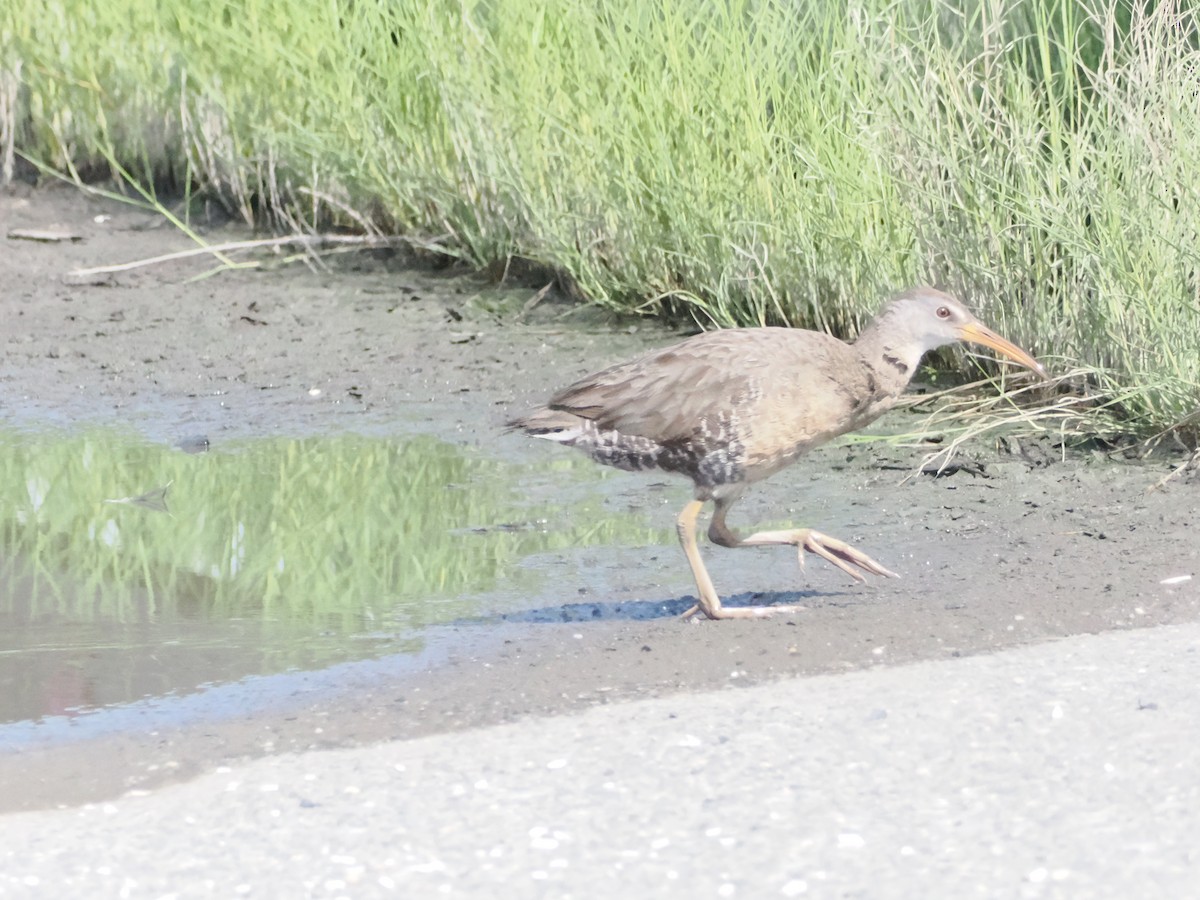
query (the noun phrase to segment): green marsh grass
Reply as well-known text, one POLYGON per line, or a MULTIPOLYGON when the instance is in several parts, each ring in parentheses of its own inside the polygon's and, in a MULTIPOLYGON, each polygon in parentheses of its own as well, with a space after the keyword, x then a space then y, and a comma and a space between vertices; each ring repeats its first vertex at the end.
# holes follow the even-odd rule
POLYGON ((1120 415, 1135 430, 1182 425, 1200 405, 1200 207, 1195 196, 1200 153, 1198 12, 1189 4, 1045 0, 864 0, 850 5, 760 0, 608 0, 429 0, 420 3, 191 0, 165 5, 153 0, 11 0, 0 14, 0 141, 44 167, 87 176, 124 173, 141 184, 216 194, 248 220, 301 231, 339 225, 415 236, 478 267, 520 256, 556 268, 593 301, 615 309, 691 316, 706 326, 782 322, 852 333, 886 292, 912 283, 938 282, 960 293, 990 323, 1062 371, 1083 367, 1091 391, 1120 399, 1120 415))

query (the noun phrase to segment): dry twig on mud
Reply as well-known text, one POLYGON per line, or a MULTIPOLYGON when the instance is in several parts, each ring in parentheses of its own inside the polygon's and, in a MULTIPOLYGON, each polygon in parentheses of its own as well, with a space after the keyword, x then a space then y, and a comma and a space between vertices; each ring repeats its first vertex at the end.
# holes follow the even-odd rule
MULTIPOLYGON (((397 247, 425 249, 443 254, 446 250, 435 242, 425 242, 405 237, 374 235, 319 235, 289 235, 281 237, 207 245, 124 263, 76 269, 69 273, 73 278, 126 271, 199 256, 217 256, 238 251, 270 248, 297 247, 309 255, 318 254, 323 251, 338 252, 348 249, 372 249, 397 247)), ((235 266, 248 268, 261 265, 261 261, 249 261, 235 266)))
POLYGON ((1200 449, 1196 449, 1191 456, 1152 485, 1147 489, 1147 493, 1160 490, 1169 482, 1190 470, 1200 468, 1200 449))
POLYGON ((914 409, 931 403, 933 407, 918 433, 923 436, 935 431, 951 436, 947 443, 925 456, 904 482, 922 472, 941 474, 964 444, 986 434, 999 432, 1056 433, 1062 436, 1115 433, 1119 430, 1104 414, 1119 402, 1119 397, 1086 387, 1096 373, 1079 367, 1048 382, 1030 381, 1015 389, 994 393, 994 379, 984 379, 931 394, 911 398, 900 405, 914 409))
MULTIPOLYGON (((1200 446, 1196 446, 1193 439, 1190 456, 1148 489, 1147 493, 1159 490, 1172 480, 1189 471, 1200 469, 1200 446)), ((1169 435, 1184 446, 1189 446, 1180 438, 1181 434, 1191 433, 1194 439, 1195 430, 1200 421, 1200 407, 1176 425, 1157 434, 1150 440, 1156 444, 1164 438, 1169 435)))

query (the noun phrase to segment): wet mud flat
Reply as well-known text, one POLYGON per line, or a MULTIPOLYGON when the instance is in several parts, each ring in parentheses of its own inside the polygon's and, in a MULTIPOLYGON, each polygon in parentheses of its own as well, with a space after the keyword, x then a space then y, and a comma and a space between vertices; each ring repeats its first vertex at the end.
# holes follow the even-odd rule
MULTIPOLYGON (((988 445, 969 448, 978 465, 943 478, 911 477, 923 452, 878 443, 825 448, 747 494, 734 527, 791 520, 853 542, 903 576, 858 587, 818 560, 801 572, 788 548, 731 551, 702 546, 715 582, 730 601, 798 603, 805 611, 762 622, 680 623, 695 587, 669 529, 689 493, 686 483, 619 474, 595 485, 601 508, 630 510, 665 529, 653 545, 583 544, 539 554, 524 562, 542 575, 536 588, 479 602, 479 613, 427 628, 419 651, 379 656, 229 690, 221 709, 194 715, 132 715, 130 726, 79 737, 68 728, 0 747, 0 809, 27 809, 99 799, 185 777, 243 757, 412 737, 563 713, 642 697, 737 688, 769 680, 973 655, 1072 635, 1195 621, 1199 615, 1196 475, 1184 475, 1150 491, 1180 460, 1166 453, 1137 464, 1079 452, 1062 458, 1048 437, 1005 455, 988 445)), ((0 409, 12 426, 120 424, 170 444, 203 435, 212 444, 265 434, 429 435, 505 461, 550 469, 566 451, 502 432, 503 419, 585 372, 671 340, 673 332, 576 309, 552 296, 532 304, 543 284, 514 279, 502 288, 462 273, 417 267, 394 255, 371 253, 331 260, 327 269, 296 264, 196 278, 213 264, 195 259, 77 280, 69 271, 181 250, 184 240, 146 213, 58 189, 32 191, 17 187, 0 196, 0 304, 7 327, 0 369, 0 409), (12 229, 67 231, 73 238, 49 242, 10 237, 12 229)), ((550 494, 563 488, 545 474, 529 490, 550 494)), ((236 229, 213 229, 212 240, 236 239, 236 229)))

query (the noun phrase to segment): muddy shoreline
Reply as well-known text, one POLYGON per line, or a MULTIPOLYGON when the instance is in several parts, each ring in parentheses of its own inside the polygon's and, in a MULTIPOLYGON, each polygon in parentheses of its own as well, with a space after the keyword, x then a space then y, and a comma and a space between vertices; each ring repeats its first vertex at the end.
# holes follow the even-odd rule
MULTIPOLYGON (((580 550, 562 559, 556 591, 530 599, 528 615, 461 623, 441 632, 426 654, 402 666, 348 668, 342 683, 306 686, 299 676, 293 696, 247 714, 58 744, 0 749, 0 812, 75 804, 178 780, 248 756, 409 738, 559 714, 630 699, 745 686, 772 680, 982 654, 1071 635, 1196 621, 1200 616, 1199 580, 1162 583, 1198 571, 1196 476, 1148 490, 1179 461, 1169 456, 1123 464, 1085 453, 1058 459, 1046 439, 1024 457, 999 455, 992 446, 970 448, 982 467, 943 478, 900 479, 919 462, 921 452, 871 445, 825 449, 754 490, 738 508, 739 524, 791 518, 862 545, 903 578, 858 588, 816 561, 802 574, 787 551, 731 552, 705 546, 713 578, 733 601, 800 603, 805 612, 764 622, 680 623, 693 587, 677 547, 580 550), (589 579, 606 588, 579 594, 589 579)), ((74 268, 124 262, 182 249, 187 242, 149 214, 62 188, 37 190, 17 186, 0 193, 0 304, 7 327, 0 369, 0 406, 9 424, 120 423, 170 443, 201 433, 214 442, 251 434, 426 433, 515 459, 548 461, 563 450, 500 432, 503 419, 585 372, 669 340, 675 334, 650 323, 618 321, 551 295, 531 306, 543 284, 515 279, 501 287, 466 273, 417 267, 393 254, 368 253, 334 259, 327 270, 297 264, 205 276, 212 261, 190 259, 82 281, 68 276, 74 268), (12 229, 66 230, 78 238, 48 243, 12 238, 12 229)), ((669 524, 688 489, 632 476, 611 481, 612 502, 648 505, 669 524)), ((213 241, 249 236, 223 225, 209 231, 213 241)))

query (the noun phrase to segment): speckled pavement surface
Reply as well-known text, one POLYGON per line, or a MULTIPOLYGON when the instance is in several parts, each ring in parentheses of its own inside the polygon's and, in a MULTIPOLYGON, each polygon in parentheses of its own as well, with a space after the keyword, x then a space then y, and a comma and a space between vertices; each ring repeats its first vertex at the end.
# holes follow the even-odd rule
POLYGON ((1195 894, 1200 828, 1200 625, 1183 625, 1071 638, 994 654, 644 700, 572 714, 358 748, 265 758, 151 793, 73 809, 0 817, 0 896, 13 897, 619 897, 1183 897, 1195 894))

